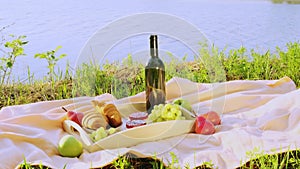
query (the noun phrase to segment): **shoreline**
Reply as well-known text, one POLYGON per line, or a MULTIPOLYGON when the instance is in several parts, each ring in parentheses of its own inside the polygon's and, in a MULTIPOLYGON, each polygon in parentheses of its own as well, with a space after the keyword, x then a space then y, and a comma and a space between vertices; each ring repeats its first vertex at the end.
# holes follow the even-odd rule
MULTIPOLYGON (((70 71, 56 73, 52 79, 48 75, 42 80, 29 79, 27 84, 17 82, 10 84, 6 84, 0 85, 0 108, 7 106, 52 100, 65 99, 82 96, 94 96, 106 93, 110 93, 117 98, 121 98, 134 95, 144 91, 144 66, 133 61, 132 58, 129 57, 121 63, 109 64, 103 65, 102 69, 99 65, 92 65, 86 64, 77 70, 75 70, 75 76, 71 75, 70 71)), ((264 53, 259 53, 251 50, 251 60, 246 53, 247 49, 242 47, 238 49, 233 50, 227 55, 215 47, 210 51, 204 48, 200 52, 203 58, 197 58, 193 61, 176 60, 172 60, 168 63, 165 63, 166 71, 166 82, 173 77, 182 77, 198 83, 210 83, 235 80, 275 80, 287 76, 291 78, 299 89, 300 85, 300 71, 300 43, 295 42, 287 44, 287 52, 279 49, 276 54, 268 52, 264 53)))

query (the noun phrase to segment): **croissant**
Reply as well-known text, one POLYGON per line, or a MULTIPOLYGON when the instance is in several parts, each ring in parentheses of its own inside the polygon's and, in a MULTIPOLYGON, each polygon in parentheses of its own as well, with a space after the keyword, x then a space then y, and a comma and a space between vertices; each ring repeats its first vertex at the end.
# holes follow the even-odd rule
POLYGON ((106 119, 102 118, 104 117, 98 113, 94 112, 89 112, 85 114, 82 120, 82 126, 85 128, 95 130, 101 127, 107 128, 106 127, 108 124, 106 120, 106 119))
POLYGON ((122 126, 122 118, 120 113, 114 104, 108 104, 96 101, 97 100, 93 100, 92 102, 97 111, 99 112, 110 126, 115 128, 120 126, 121 124, 122 126))

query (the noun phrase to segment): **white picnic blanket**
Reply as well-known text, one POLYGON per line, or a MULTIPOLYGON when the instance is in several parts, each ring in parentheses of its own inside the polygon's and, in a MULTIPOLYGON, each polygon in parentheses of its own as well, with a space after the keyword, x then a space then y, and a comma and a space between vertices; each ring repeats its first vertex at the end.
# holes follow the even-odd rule
POLYGON ((193 167, 209 161, 217 167, 224 169, 231 169, 239 166, 249 158, 245 153, 256 148, 260 149, 266 153, 274 153, 278 151, 292 150, 300 147, 300 92, 290 78, 285 77, 278 80, 258 80, 254 81, 246 80, 233 81, 211 84, 194 83, 186 79, 174 78, 167 82, 167 100, 183 97, 193 103, 193 109, 200 114, 213 109, 221 114, 222 124, 217 129, 216 133, 212 135, 203 135, 191 133, 152 142, 146 142, 130 147, 123 147, 98 151, 91 153, 86 151, 78 158, 66 158, 58 155, 57 145, 60 138, 67 133, 62 129, 62 123, 66 119, 65 114, 61 107, 83 112, 93 109, 91 100, 108 101, 113 100, 117 103, 141 102, 145 100, 144 93, 118 100, 108 93, 95 97, 80 97, 72 99, 49 101, 15 106, 5 107, 0 110, 0 169, 9 169, 17 167, 25 158, 27 162, 40 163, 53 168, 63 168, 66 164, 66 168, 82 168, 101 167, 111 162, 120 155, 130 152, 142 157, 154 155, 168 164, 171 159, 170 151, 179 158, 179 165, 193 167))

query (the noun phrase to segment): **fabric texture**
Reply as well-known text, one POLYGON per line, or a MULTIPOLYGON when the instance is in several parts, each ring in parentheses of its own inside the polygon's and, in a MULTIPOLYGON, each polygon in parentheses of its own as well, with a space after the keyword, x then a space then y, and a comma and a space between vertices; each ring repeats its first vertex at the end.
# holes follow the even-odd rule
POLYGON ((63 106, 71 110, 82 112, 94 111, 91 101, 95 99, 100 101, 111 102, 117 105, 145 101, 145 92, 133 96, 117 100, 111 94, 105 94, 95 97, 80 97, 72 99, 49 101, 6 107, 0 109, 0 169, 7 169, 16 168, 25 158, 27 162, 40 163, 53 168, 82 168, 101 167, 111 162, 119 156, 129 152, 141 157, 154 156, 161 159, 166 163, 171 160, 170 152, 174 153, 179 159, 179 165, 194 167, 209 161, 219 168, 230 169, 237 167, 248 160, 246 153, 258 148, 266 153, 273 153, 288 150, 292 150, 300 147, 300 92, 290 78, 286 77, 276 80, 241 80, 210 84, 195 83, 183 78, 174 78, 167 82, 167 101, 182 97, 191 102, 194 110, 199 114, 212 110, 220 113, 222 124, 218 126, 215 135, 203 135, 191 133, 152 142, 147 142, 130 147, 121 147, 116 149, 96 151, 92 153, 85 151, 77 158, 68 158, 59 156, 57 146, 60 138, 67 134, 62 127, 62 123, 66 119, 65 112, 60 108, 63 106))

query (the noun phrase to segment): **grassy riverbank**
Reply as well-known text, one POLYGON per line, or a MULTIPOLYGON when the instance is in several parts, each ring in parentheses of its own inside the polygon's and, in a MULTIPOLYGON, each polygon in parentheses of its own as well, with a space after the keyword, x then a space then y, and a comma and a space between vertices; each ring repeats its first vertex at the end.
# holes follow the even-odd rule
MULTIPOLYGON (((106 93, 111 93, 118 98, 134 95, 140 92, 144 91, 144 65, 133 62, 130 55, 122 62, 100 65, 85 64, 75 71, 74 76, 71 75, 69 67, 65 72, 57 72, 50 78, 45 76, 44 80, 38 80, 30 79, 27 83, 15 82, 11 84, 4 84, 0 85, 0 107, 30 103, 41 101, 64 99, 82 96, 94 96, 106 93)), ((189 79, 195 82, 204 83, 218 82, 234 80, 242 80, 247 79, 251 80, 278 79, 288 75, 296 84, 298 88, 300 85, 300 43, 295 42, 286 44, 286 49, 281 49, 277 48, 276 52, 272 53, 268 51, 260 52, 253 50, 249 50, 243 47, 225 52, 215 47, 209 50, 205 46, 199 51, 201 58, 196 58, 192 61, 188 62, 184 60, 176 60, 174 57, 169 63, 165 63, 166 69, 166 81, 176 76, 189 79)))

